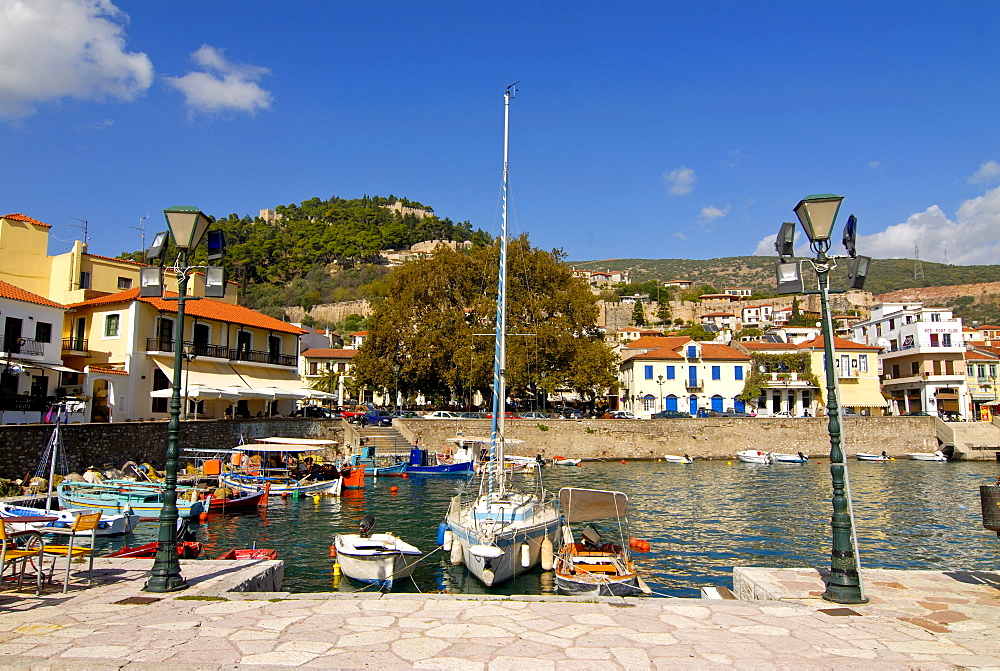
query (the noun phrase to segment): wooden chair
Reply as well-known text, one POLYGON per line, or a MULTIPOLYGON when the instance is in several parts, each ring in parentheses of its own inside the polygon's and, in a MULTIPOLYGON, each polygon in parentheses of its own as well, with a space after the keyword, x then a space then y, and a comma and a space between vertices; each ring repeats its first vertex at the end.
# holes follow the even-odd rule
POLYGON ((82 514, 76 517, 72 527, 64 529, 46 529, 47 533, 52 533, 68 536, 69 542, 65 545, 46 545, 43 550, 45 555, 53 555, 53 564, 50 570, 49 580, 51 580, 55 570, 56 558, 61 556, 66 558, 66 573, 62 592, 67 593, 72 562, 77 557, 89 556, 88 579, 87 585, 92 584, 92 576, 94 553, 94 546, 96 539, 96 532, 102 513, 99 511, 91 514, 82 514), (85 536, 88 531, 91 539, 90 545, 75 545, 76 538, 85 536))
POLYGON ((0 541, 2 545, 0 552, 0 582, 9 565, 14 571, 10 576, 17 575, 18 579, 18 592, 22 588, 25 573, 28 569, 29 559, 34 567, 36 576, 36 595, 40 594, 41 590, 43 573, 42 566, 44 544, 40 533, 36 531, 26 531, 7 533, 6 526, 0 521, 0 541), (20 570, 16 569, 20 561, 20 570))

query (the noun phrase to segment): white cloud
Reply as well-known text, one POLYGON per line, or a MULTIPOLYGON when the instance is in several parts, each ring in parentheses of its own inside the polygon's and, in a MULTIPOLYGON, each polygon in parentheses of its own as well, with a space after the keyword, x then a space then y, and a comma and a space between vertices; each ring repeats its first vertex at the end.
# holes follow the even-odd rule
POLYGON ((128 101, 144 93, 153 81, 153 66, 146 53, 126 52, 124 29, 128 17, 109 0, 0 0, 0 117, 23 118, 33 114, 38 104, 63 98, 102 101, 109 98, 128 101))
POLYGON ((207 45, 203 45, 191 55, 195 63, 206 71, 189 73, 179 77, 166 77, 167 83, 183 93, 186 105, 194 112, 216 113, 230 111, 256 112, 261 109, 269 109, 272 101, 272 94, 259 86, 258 81, 270 72, 268 68, 229 62, 224 55, 224 50, 207 45))
POLYGON ((679 168, 663 174, 662 178, 668 189, 669 195, 688 195, 692 190, 697 178, 694 170, 683 166, 679 168))
POLYGON ((731 209, 728 205, 724 209, 720 209, 713 206, 709 206, 701 209, 700 214, 701 219, 709 221, 713 221, 716 219, 727 216, 731 209))
MULTIPOLYGON (((912 258, 915 246, 919 246, 920 258, 925 261, 944 262, 960 265, 995 264, 1000 256, 1000 186, 979 197, 965 201, 960 205, 953 222, 936 204, 921 212, 909 216, 906 221, 890 226, 883 231, 858 237, 857 245, 858 253, 876 258, 912 258)), ((754 251, 754 255, 774 255, 774 234, 761 240, 754 251)), ((805 239, 800 230, 796 240, 801 244, 805 239)), ((864 230, 864 218, 859 221, 859 229, 864 230)), ((842 253, 838 244, 835 248, 835 253, 842 253)))
POLYGON ((978 171, 968 178, 968 183, 973 184, 985 184, 997 180, 1000 176, 1000 164, 996 161, 989 161, 982 163, 978 171))
POLYGON ((874 170, 879 168, 881 164, 880 161, 874 160, 873 161, 869 161, 868 165, 869 169, 870 169, 874 170))
POLYGON ((683 241, 687 241, 689 239, 688 238, 685 234, 681 232, 678 232, 674 234, 677 238, 683 241))

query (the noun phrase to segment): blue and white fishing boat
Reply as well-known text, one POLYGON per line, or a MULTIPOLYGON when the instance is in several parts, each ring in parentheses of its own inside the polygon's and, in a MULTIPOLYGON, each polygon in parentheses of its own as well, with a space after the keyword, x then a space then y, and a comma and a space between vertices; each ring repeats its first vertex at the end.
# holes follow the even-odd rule
POLYGON ((516 92, 515 85, 510 85, 504 93, 504 111, 503 210, 499 268, 491 428, 488 459, 482 466, 477 491, 470 487, 468 492, 456 496, 439 531, 444 546, 449 550, 453 564, 464 563, 468 570, 488 587, 499 584, 541 563, 546 570, 551 569, 561 529, 561 518, 556 501, 545 493, 541 479, 541 469, 530 469, 519 484, 513 474, 506 473, 504 468, 506 378, 507 272, 507 226, 509 119, 510 100, 516 92))
POLYGON ((459 446, 454 449, 449 447, 447 453, 434 455, 435 463, 431 463, 432 457, 427 451, 417 447, 413 447, 410 452, 410 457, 406 472, 410 475, 435 476, 455 476, 466 477, 472 475, 475 471, 475 465, 472 445, 475 440, 486 440, 484 439, 466 439, 462 437, 448 439, 449 443, 455 442, 459 446))
POLYGON ((366 515, 360 522, 358 534, 339 534, 335 536, 334 545, 338 563, 343 574, 351 580, 364 584, 374 585, 389 590, 399 581, 411 576, 421 555, 419 549, 390 533, 371 533, 376 519, 372 515, 366 515))
MULTIPOLYGON (((58 499, 61 506, 65 508, 83 509, 90 513, 99 510, 106 515, 134 514, 144 518, 159 517, 163 502, 163 491, 161 487, 145 483, 127 483, 123 482, 107 483, 71 482, 64 480, 57 487, 58 499)), ((192 517, 197 519, 202 512, 208 512, 209 500, 190 500, 183 497, 182 492, 178 491, 178 498, 176 502, 179 517, 192 517)))
POLYGON ((292 455, 298 458, 304 453, 319 451, 337 441, 276 437, 258 439, 259 444, 240 444, 233 450, 240 453, 239 465, 219 475, 219 481, 222 486, 240 489, 256 489, 268 487, 269 496, 287 496, 327 494, 340 495, 343 478, 321 479, 309 472, 292 472, 285 461, 285 457, 292 455))

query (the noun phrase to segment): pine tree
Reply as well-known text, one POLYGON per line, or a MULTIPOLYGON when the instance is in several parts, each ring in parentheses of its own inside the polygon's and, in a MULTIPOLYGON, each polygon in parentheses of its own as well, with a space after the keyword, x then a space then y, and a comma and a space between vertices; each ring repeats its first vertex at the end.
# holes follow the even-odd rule
POLYGON ((635 326, 646 326, 645 314, 641 300, 637 299, 634 305, 632 317, 632 320, 635 326))

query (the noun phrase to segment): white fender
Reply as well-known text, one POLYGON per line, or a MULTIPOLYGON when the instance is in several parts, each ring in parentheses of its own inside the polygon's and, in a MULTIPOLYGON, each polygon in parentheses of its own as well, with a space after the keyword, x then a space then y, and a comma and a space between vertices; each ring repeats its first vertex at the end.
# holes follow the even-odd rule
POLYGON ((572 530, 568 524, 561 527, 563 545, 569 545, 573 543, 573 537, 572 530))
POLYGON ((454 533, 449 529, 444 532, 443 550, 450 552, 452 548, 454 539, 454 533))
POLYGON ((520 549, 520 563, 523 568, 527 568, 531 566, 531 549, 529 543, 525 543, 521 544, 520 549))
POLYGON ((554 565, 554 559, 553 544, 550 538, 546 536, 541 543, 541 566, 544 571, 551 571, 554 565))
POLYGON ((450 560, 452 565, 458 565, 462 564, 463 558, 463 553, 462 546, 460 542, 453 542, 450 552, 450 560))

